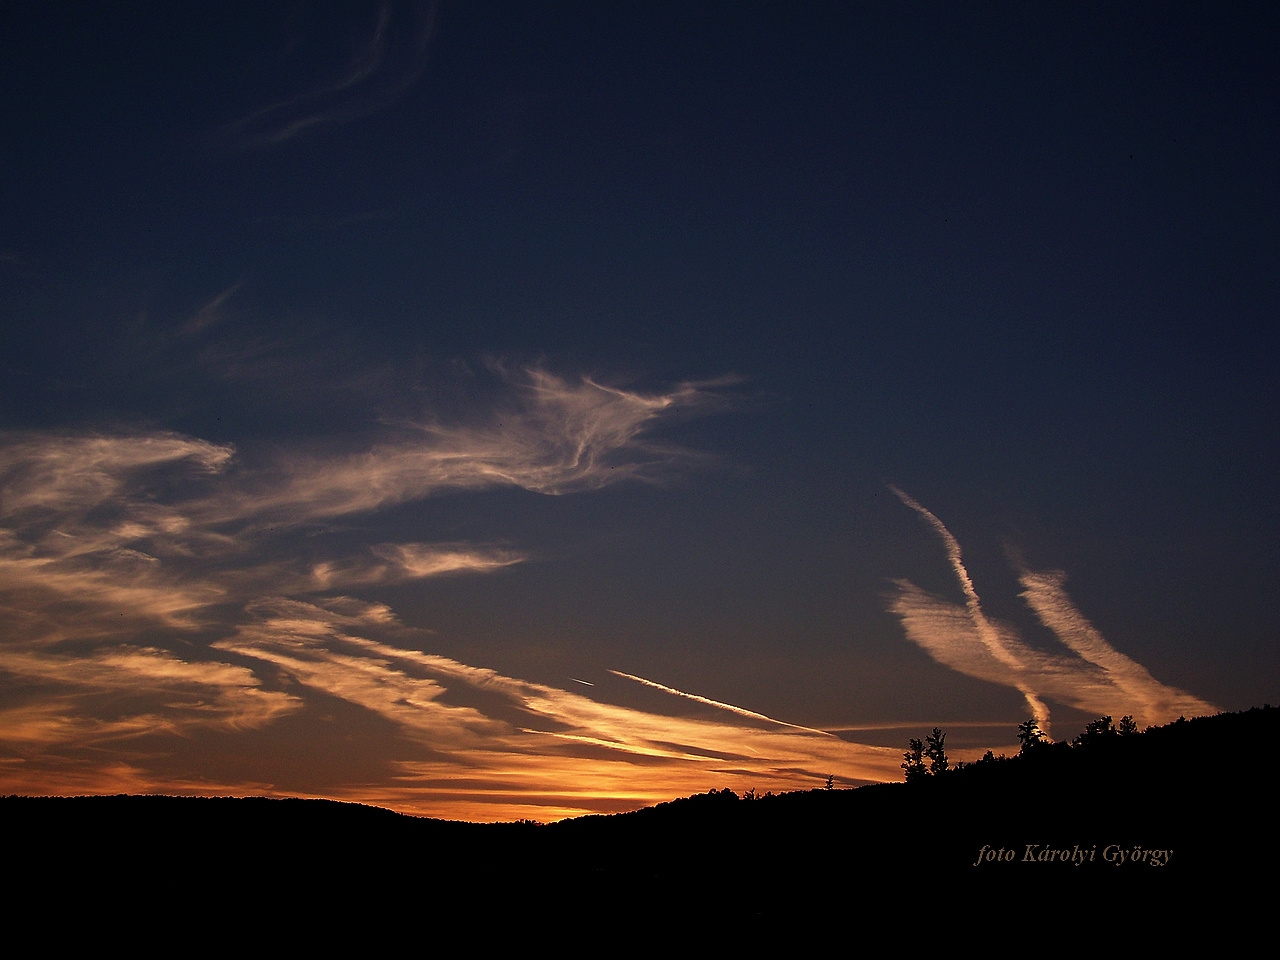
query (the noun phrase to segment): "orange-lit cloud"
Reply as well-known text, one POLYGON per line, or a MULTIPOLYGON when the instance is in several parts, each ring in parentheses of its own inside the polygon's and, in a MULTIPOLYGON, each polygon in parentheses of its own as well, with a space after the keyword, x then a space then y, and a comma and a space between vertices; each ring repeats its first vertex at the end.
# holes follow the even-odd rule
POLYGON ((321 605, 279 598, 257 605, 258 620, 216 646, 221 650, 269 662, 302 686, 357 705, 391 723, 405 740, 446 759, 401 761, 395 789, 383 788, 396 805, 469 817, 550 816, 604 809, 622 809, 731 781, 765 790, 817 786, 829 773, 846 783, 886 778, 896 774, 899 751, 861 745, 693 695, 692 699, 736 712, 744 723, 658 714, 603 702, 569 691, 518 679, 361 635, 388 632, 406 641, 413 638, 384 607, 340 597, 321 605))
POLYGON ((258 677, 244 667, 218 662, 191 662, 154 648, 123 646, 102 648, 87 654, 54 654, 42 648, 15 649, 9 644, 0 650, 0 672, 9 678, 10 698, 19 702, 0 711, 0 728, 9 747, 67 744, 78 748, 163 732, 178 734, 199 727, 236 731, 261 727, 302 705, 286 693, 264 690, 258 677))
POLYGON ((231 447, 165 432, 0 435, 0 601, 9 629, 0 642, 0 789, 54 790, 71 783, 79 790, 152 789, 223 791, 240 782, 248 789, 388 802, 402 809, 483 819, 620 809, 724 784, 773 790, 819 785, 829 774, 844 783, 893 777, 898 754, 624 674, 618 675, 674 694, 673 706, 712 714, 657 713, 607 701, 599 686, 574 693, 428 653, 430 634, 404 626, 389 607, 337 593, 450 574, 487 575, 529 559, 526 551, 495 544, 321 541, 298 535, 347 518, 447 492, 512 486, 553 496, 629 481, 658 481, 698 459, 692 452, 653 440, 650 429, 662 419, 718 405, 717 384, 686 384, 652 395, 533 370, 498 369, 508 392, 487 413, 465 423, 426 418, 392 425, 362 453, 275 452, 245 464, 231 447), (252 757, 284 723, 331 745, 282 787, 252 757), (337 759, 350 736, 372 737, 360 753, 358 777, 337 759))

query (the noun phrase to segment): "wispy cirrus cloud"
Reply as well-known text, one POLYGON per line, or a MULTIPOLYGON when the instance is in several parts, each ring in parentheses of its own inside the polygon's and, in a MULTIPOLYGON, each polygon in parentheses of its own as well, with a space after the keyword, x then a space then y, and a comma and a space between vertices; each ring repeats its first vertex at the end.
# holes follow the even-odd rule
MULTIPOLYGON (((291 140, 313 128, 356 120, 386 109, 418 80, 426 64, 435 25, 438 2, 419 2, 399 5, 380 3, 370 24, 363 25, 362 38, 349 58, 333 69, 327 79, 276 100, 227 124, 219 131, 218 140, 228 148, 239 150, 271 146, 291 140)), ((292 50, 305 45, 290 43, 292 50)))
POLYGON ((688 410, 718 404, 717 384, 684 384, 656 395, 625 391, 586 379, 574 383, 539 369, 504 372, 507 395, 471 424, 445 423, 431 417, 397 425, 362 453, 299 454, 283 449, 252 466, 240 463, 232 447, 161 431, 85 435, 23 434, 0 435, 0 597, 24 597, 15 607, 26 615, 70 603, 81 612, 53 637, 100 636, 104 617, 135 629, 140 618, 163 626, 197 627, 203 610, 265 594, 317 591, 398 582, 449 573, 494 571, 527 560, 527 553, 505 546, 470 543, 377 543, 305 563, 284 545, 291 532, 451 491, 517 487, 552 495, 600 488, 627 480, 657 481, 697 459, 692 452, 649 439, 650 428, 677 409, 688 410))
MULTIPOLYGON (((187 463, 209 474, 223 470, 234 454, 231 447, 165 432, 131 434, 67 436, 43 434, 15 434, 4 438, 4 459, 0 463, 0 516, 9 521, 38 518, 41 511, 58 518, 82 518, 90 511, 101 506, 116 506, 136 476, 145 470, 187 463)), ((182 522, 174 513, 156 520, 171 527, 182 522)))
POLYGON ((464 424, 442 422, 428 418, 397 421, 395 438, 379 441, 361 453, 339 456, 284 455, 229 499, 209 504, 214 520, 267 516, 282 522, 305 522, 369 511, 444 492, 516 487, 539 493, 557 495, 598 489, 626 480, 656 481, 699 459, 693 451, 652 440, 647 434, 656 423, 677 413, 713 407, 721 400, 719 389, 732 380, 686 383, 656 394, 627 391, 584 378, 575 383, 539 368, 502 372, 510 392, 483 421, 464 424))
POLYGON ((214 578, 186 576, 180 569, 194 555, 216 555, 230 546, 226 535, 195 523, 188 510, 191 492, 164 501, 158 488, 174 484, 198 491, 207 479, 224 471, 233 454, 230 448, 165 432, 130 434, 73 436, 25 434, 0 437, 0 600, 12 610, 13 618, 52 640, 113 637, 123 628, 135 629, 141 619, 166 627, 191 627, 199 611, 224 599, 224 589, 214 578))
MULTIPOLYGON (((694 452, 654 439, 654 427, 676 416, 723 407, 722 381, 682 384, 653 394, 494 364, 503 391, 487 409, 450 420, 435 416, 399 419, 361 453, 277 450, 244 462, 233 447, 162 431, 0 435, 0 600, 11 628, 0 643, 0 684, 8 695, 0 738, 0 775, 8 784, 31 784, 42 769, 52 782, 89 782, 97 769, 104 784, 225 784, 225 777, 191 775, 193 743, 225 743, 205 759, 221 769, 283 724, 310 724, 335 741, 309 768, 316 787, 291 791, 392 801, 403 809, 488 819, 624 808, 744 777, 762 789, 811 785, 832 774, 844 782, 887 778, 896 772, 897 754, 621 673, 616 675, 664 690, 712 716, 648 711, 608 702, 599 686, 586 696, 429 653, 430 634, 404 626, 389 607, 339 593, 449 574, 486 574, 523 563, 530 555, 506 543, 358 541, 384 509, 442 494, 509 487, 555 496, 593 490, 626 481, 660 482, 701 459, 694 452), (336 733, 327 718, 337 704, 358 728, 378 731, 377 758, 360 761, 381 773, 353 784, 339 761, 349 726, 336 733)), ((258 766, 244 782, 277 792, 258 766)))
POLYGON ((261 727, 301 707, 300 701, 284 693, 266 689, 252 671, 229 663, 186 660, 161 649, 124 645, 98 649, 86 654, 53 653, 41 648, 5 647, 0 647, 0 672, 8 676, 7 688, 16 705, 0 710, 0 727, 9 746, 71 746, 81 750, 89 746, 160 734, 181 734, 201 727, 233 732, 261 727))
POLYGON ((514 550, 461 544, 385 543, 371 546, 368 556, 317 562, 310 571, 313 590, 327 590, 361 585, 398 583, 445 574, 475 572, 489 572, 528 560, 528 554, 514 550))
POLYGON ((966 601, 963 605, 928 593, 906 580, 895 580, 888 609, 900 618, 907 636, 941 664, 966 675, 1016 689, 1023 695, 1043 730, 1050 730, 1046 699, 1097 715, 1133 715, 1140 724, 1162 723, 1181 715, 1198 715, 1216 712, 1214 705, 1178 689, 1159 683, 1139 664, 1113 648, 1075 606, 1064 590, 1062 572, 1021 572, 1022 595, 1042 624, 1053 632, 1074 656, 1042 652, 1027 645, 1014 627, 989 619, 981 609, 977 592, 963 564, 958 542, 936 516, 896 487, 890 489, 928 522, 941 539, 966 601))

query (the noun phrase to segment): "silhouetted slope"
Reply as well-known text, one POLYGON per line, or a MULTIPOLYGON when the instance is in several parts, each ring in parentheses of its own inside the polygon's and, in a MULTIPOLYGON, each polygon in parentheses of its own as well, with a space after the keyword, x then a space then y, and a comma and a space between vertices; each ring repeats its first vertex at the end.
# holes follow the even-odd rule
POLYGON ((5 798, 0 803, 9 849, 6 874, 38 889, 43 884, 67 897, 126 895, 144 901, 221 897, 255 902, 280 890, 311 889, 310 909, 429 907, 460 912, 508 911, 570 903, 606 911, 643 904, 704 919, 721 912, 768 917, 911 897, 933 890, 970 898, 1027 895, 1064 905, 1101 890, 1186 899, 1199 890, 1230 891, 1277 852, 1277 830, 1264 757, 1280 739, 1280 711, 1270 708, 1185 721, 1132 736, 1107 738, 1088 747, 1046 745, 1026 756, 977 764, 922 781, 741 799, 726 789, 626 814, 580 818, 551 825, 458 823, 403 816, 382 809, 324 801, 145 797, 5 798))
POLYGON ((566 877, 594 875, 599 883, 635 884, 696 896, 708 874, 733 880, 736 902, 761 913, 807 904, 914 896, 931 889, 972 898, 1034 895, 1045 903, 1066 905, 1102 891, 1169 902, 1193 900, 1196 892, 1243 890, 1259 868, 1269 869, 1279 848, 1272 791, 1260 768, 1260 756, 1280 739, 1280 712, 1271 708, 1180 722, 1139 735, 1108 737, 1087 746, 1047 745, 1024 756, 973 765, 913 783, 879 784, 846 791, 817 790, 743 801, 726 792, 699 796, 624 815, 582 818, 549 826, 566 877))

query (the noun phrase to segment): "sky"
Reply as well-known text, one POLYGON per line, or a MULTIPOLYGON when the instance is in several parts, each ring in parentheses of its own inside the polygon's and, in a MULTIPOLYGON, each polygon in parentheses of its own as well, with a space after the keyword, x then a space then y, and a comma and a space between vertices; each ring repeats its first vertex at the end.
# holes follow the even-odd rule
POLYGON ((620 811, 718 787, 759 793, 899 779, 906 741, 942 727, 953 760, 1016 750, 1016 725, 1032 716, 1057 740, 1103 714, 1149 724, 1280 701, 1277 317, 1280 313, 1280 100, 1276 14, 1265 5, 1141 4, 442 3, 5 4, 0 16, 0 792, 311 796, 378 804, 412 814, 486 821, 620 811))

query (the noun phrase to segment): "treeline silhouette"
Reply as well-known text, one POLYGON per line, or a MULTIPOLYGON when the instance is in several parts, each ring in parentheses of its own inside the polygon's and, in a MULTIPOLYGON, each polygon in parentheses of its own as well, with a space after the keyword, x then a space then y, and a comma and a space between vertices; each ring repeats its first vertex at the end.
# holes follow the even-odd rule
MULTIPOLYGON (((1042 763, 1052 756, 1059 764, 1066 748, 1090 751, 1090 756, 1097 757, 1100 751, 1114 749, 1117 739, 1136 736, 1139 732, 1134 718, 1129 715, 1123 716, 1118 725, 1109 714, 1089 722, 1080 735, 1071 741, 1052 742, 1039 727, 1038 721, 1033 717, 1018 725, 1019 758, 1034 754, 1042 763), (1057 753, 1045 752, 1047 747, 1053 747, 1057 753)), ((936 726, 924 740, 911 738, 902 765, 906 782, 914 782, 928 776, 939 776, 971 766, 962 761, 952 767, 945 753, 945 733, 936 726)), ((974 765, 983 765, 1010 760, 1006 755, 997 756, 989 750, 974 765)), ((1140 752, 1149 752, 1151 748, 1146 742, 1139 746, 1137 741, 1130 741, 1129 759, 1133 758, 1140 752)), ((1180 717, 1176 724, 1186 724, 1186 717, 1180 717)), ((1148 733, 1159 728, 1149 726, 1148 733)))
POLYGON ((1095 720, 1073 743, 1048 743, 1033 722, 1021 725, 1019 754, 950 764, 941 729, 911 744, 904 759, 906 782, 772 794, 719 789, 626 814, 581 817, 552 824, 470 824, 404 816, 373 807, 314 800, 146 797, 2 798, 0 804, 10 846, 7 875, 62 890, 114 890, 138 897, 265 896, 275 889, 309 884, 323 902, 410 905, 465 911, 540 909, 564 901, 607 911, 622 903, 644 903, 696 919, 717 910, 755 917, 786 916, 947 890, 973 897, 1035 896, 1037 902, 1070 901, 1100 889, 1184 899, 1209 884, 1219 891, 1269 865, 1277 850, 1277 830, 1266 767, 1270 749, 1280 741, 1280 711, 1268 706, 1136 731, 1128 718, 1095 720))

